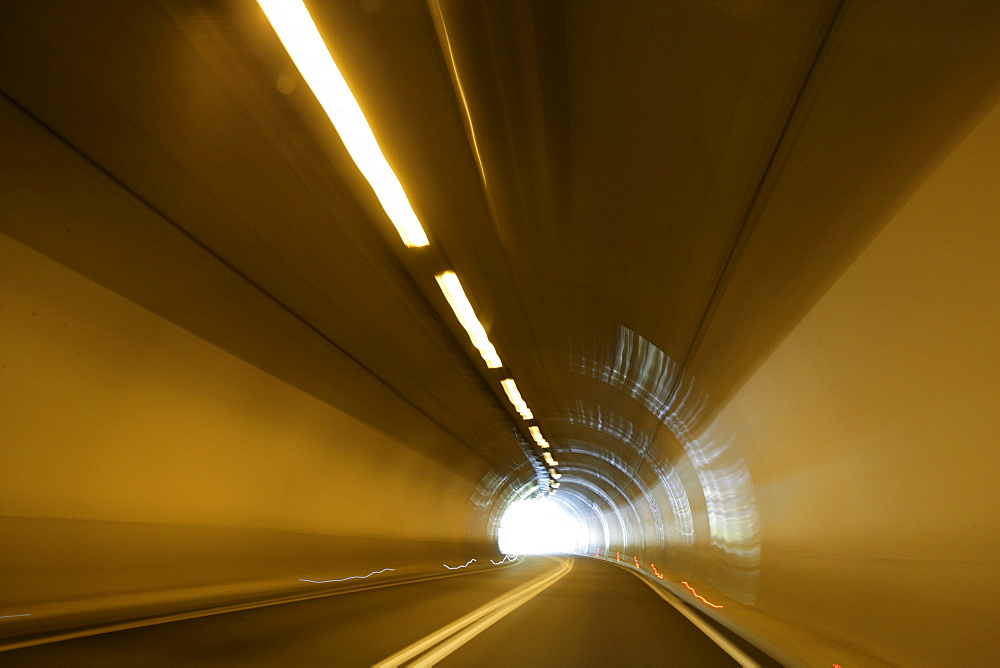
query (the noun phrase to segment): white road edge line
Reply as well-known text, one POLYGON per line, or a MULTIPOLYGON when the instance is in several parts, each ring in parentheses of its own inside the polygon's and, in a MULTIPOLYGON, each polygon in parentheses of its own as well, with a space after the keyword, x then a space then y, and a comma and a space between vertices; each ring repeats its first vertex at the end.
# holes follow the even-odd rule
POLYGON ((724 636, 694 613, 683 603, 669 592, 650 581, 642 574, 630 568, 621 567, 634 575, 652 589, 664 600, 684 616, 732 658, 739 663, 742 668, 761 668, 759 664, 724 636))
POLYGON ((409 660, 433 648, 431 653, 415 662, 411 666, 429 666, 453 652, 487 628, 546 589, 567 574, 573 567, 573 559, 560 559, 559 565, 553 570, 545 573, 487 603, 473 611, 423 638, 376 664, 373 668, 397 668, 409 660))

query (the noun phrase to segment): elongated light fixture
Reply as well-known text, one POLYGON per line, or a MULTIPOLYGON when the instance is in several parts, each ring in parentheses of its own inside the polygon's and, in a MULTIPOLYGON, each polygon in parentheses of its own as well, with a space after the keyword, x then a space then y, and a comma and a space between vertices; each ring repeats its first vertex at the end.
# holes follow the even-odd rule
POLYGON ((550 452, 544 452, 543 457, 548 465, 553 467, 558 465, 558 463, 553 457, 550 452))
POLYGON ((562 474, 558 473, 555 469, 551 468, 548 469, 548 470, 550 474, 551 478, 557 480, 562 477, 562 474))
POLYGON ((523 419, 528 420, 533 419, 533 414, 522 397, 517 387, 515 381, 511 378, 501 380, 501 384, 508 398, 515 409, 519 413, 523 419))
POLYGON ((349 154, 374 191, 383 208, 407 247, 420 247, 428 245, 429 241, 396 175, 386 160, 370 127, 358 103, 325 45, 316 26, 302 0, 256 0, 303 78, 311 89, 340 136, 349 154))
POLYGON ((502 363, 495 348, 489 340, 485 330, 475 313, 468 299, 456 274, 450 270, 435 276, 440 288, 459 321, 467 332, 474 346, 478 349, 488 368, 500 368, 502 363))
POLYGON ((541 433, 539 427, 535 426, 530 426, 528 429, 532 437, 538 445, 542 448, 546 448, 550 447, 548 442, 544 438, 541 433))

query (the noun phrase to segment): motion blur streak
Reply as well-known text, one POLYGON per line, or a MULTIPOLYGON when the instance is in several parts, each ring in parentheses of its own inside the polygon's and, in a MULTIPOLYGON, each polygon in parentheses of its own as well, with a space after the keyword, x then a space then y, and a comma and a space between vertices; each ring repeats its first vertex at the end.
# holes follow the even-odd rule
POLYGON ((436 279, 442 292, 460 323, 468 334, 473 344, 479 351, 488 368, 500 368, 502 363, 482 324, 478 318, 467 296, 457 275, 450 270, 437 275, 436 279))
POLYGON ((339 582, 354 579, 364 579, 373 576, 373 575, 396 570, 392 568, 388 568, 373 572, 363 576, 350 576, 346 578, 317 581, 317 580, 300 579, 300 581, 306 582, 319 583, 339 582))
POLYGON ((535 442, 542 448, 549 448, 550 445, 545 439, 542 435, 539 427, 534 425, 529 427, 529 432, 535 442))
POLYGON ((386 160, 359 105, 326 47, 305 5, 299 0, 257 0, 260 6, 293 61, 335 127, 351 157, 370 184, 389 218, 407 247, 420 247, 428 245, 429 241, 395 173, 386 160))
POLYGON ((722 608, 725 606, 713 604, 700 595, 690 586, 688 582, 682 580, 682 584, 691 591, 693 595, 708 605, 714 608, 722 608))
POLYGON ((505 563, 509 561, 511 562, 515 561, 519 556, 515 554, 507 554, 500 561, 492 560, 491 558, 491 562, 495 565, 500 565, 505 563))
POLYGON ((476 561, 476 559, 471 559, 463 565, 451 567, 446 564, 443 564, 445 568, 452 569, 450 570, 455 570, 468 567, 468 566, 476 561))
MULTIPOLYGON (((695 380, 684 375, 673 360, 648 340, 625 327, 620 327, 614 349, 581 346, 570 360, 570 368, 623 390, 639 402, 666 427, 683 447, 687 462, 677 458, 654 466, 663 489, 667 491, 676 526, 686 542, 693 536, 690 505, 682 486, 674 483, 672 471, 676 465, 692 466, 705 502, 711 544, 727 554, 714 581, 728 596, 750 605, 755 599, 760 558, 759 519, 750 472, 739 450, 738 440, 722 420, 715 420, 706 429, 700 420, 710 398, 695 380)), ((596 419, 586 421, 628 443, 636 430, 620 420, 605 428, 599 410, 596 419)), ((664 522, 657 505, 650 505, 656 525, 664 522)), ((632 447, 642 447, 642 440, 632 447)))
POLYGON ((508 378, 501 381, 501 384, 509 400, 516 410, 524 420, 529 420, 533 418, 533 414, 523 399, 513 379, 508 378))

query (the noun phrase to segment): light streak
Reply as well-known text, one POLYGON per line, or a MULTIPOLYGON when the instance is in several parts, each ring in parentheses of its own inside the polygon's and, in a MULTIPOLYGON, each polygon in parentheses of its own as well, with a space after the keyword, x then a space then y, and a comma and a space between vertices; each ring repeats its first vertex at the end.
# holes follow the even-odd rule
POLYGON ((616 561, 619 562, 621 561, 621 555, 620 551, 616 551, 616 561))
POLYGON ((453 567, 446 565, 448 564, 443 564, 445 568, 447 568, 451 570, 454 570, 464 568, 468 566, 477 560, 473 558, 469 560, 466 564, 459 566, 453 567))
POLYGON ((372 576, 373 575, 396 570, 392 568, 386 568, 386 569, 375 571, 364 576, 350 576, 345 578, 319 581, 304 579, 299 580, 305 582, 318 583, 339 582, 354 579, 364 579, 372 576))
POLYGON ((501 384, 509 400, 521 417, 526 420, 533 420, 533 415, 520 393, 513 378, 508 378, 501 381, 501 384))
POLYGON ((495 565, 500 565, 508 561, 508 560, 512 562, 516 560, 517 555, 512 555, 508 554, 502 559, 498 562, 491 559, 491 563, 495 565))
POLYGON ((713 604, 700 595, 691 587, 687 581, 681 581, 694 595, 696 597, 708 605, 714 608, 722 608, 725 606, 713 604))
POLYGON ((663 574, 659 573, 654 564, 651 563, 651 568, 657 578, 661 579, 665 578, 663 574))
POLYGON ((541 433, 539 427, 535 426, 529 426, 529 432, 537 444, 542 448, 548 448, 549 446, 548 442, 544 438, 541 433))
POLYGON ((16 617, 31 616, 31 614, 29 613, 22 613, 24 614, 20 614, 10 615, 0 616, 0 618, 9 618, 16 617))
POLYGON ((634 556, 633 559, 635 564, 637 568, 641 568, 641 566, 637 557, 638 556, 634 556))
POLYGON ((502 363, 495 348, 489 339, 484 327, 478 318, 456 274, 451 271, 446 271, 435 276, 441 290, 460 323, 469 335, 470 339, 479 352, 489 368, 493 369, 502 367, 502 363))
POLYGON ((260 6, 279 39, 341 138, 348 153, 370 185, 383 208, 407 247, 419 247, 428 245, 428 239, 396 175, 386 160, 362 110, 333 59, 307 9, 301 0, 257 0, 260 6))

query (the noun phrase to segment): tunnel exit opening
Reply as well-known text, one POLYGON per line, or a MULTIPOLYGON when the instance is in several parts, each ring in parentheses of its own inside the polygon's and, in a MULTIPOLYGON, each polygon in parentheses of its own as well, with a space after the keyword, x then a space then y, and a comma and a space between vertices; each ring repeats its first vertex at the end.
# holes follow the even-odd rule
POLYGON ((570 515, 558 504, 552 500, 544 497, 518 501, 511 504, 502 516, 498 533, 498 547, 504 554, 538 554, 569 553, 586 550, 588 543, 588 529, 578 519, 570 515))

